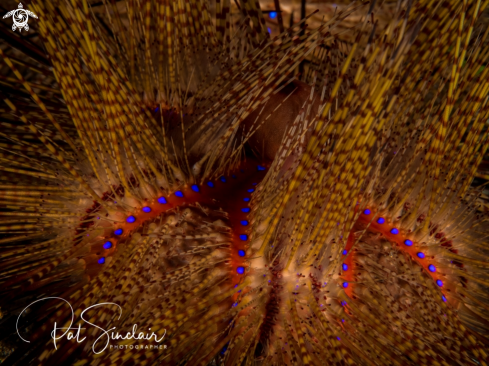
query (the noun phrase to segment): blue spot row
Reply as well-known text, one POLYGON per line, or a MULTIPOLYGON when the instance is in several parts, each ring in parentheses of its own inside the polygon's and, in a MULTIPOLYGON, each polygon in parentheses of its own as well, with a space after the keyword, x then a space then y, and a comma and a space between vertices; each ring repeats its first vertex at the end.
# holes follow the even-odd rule
POLYGON ((122 235, 123 231, 123 229, 119 228, 120 229, 116 229, 114 232, 115 235, 122 235))
POLYGON ((175 196, 182 198, 184 197, 184 196, 183 192, 179 191, 176 191, 175 194, 175 196))
POLYGON ((106 249, 110 249, 112 246, 112 242, 108 241, 104 243, 103 247, 106 249))
MULTIPOLYGON (((242 241, 244 241, 248 240, 248 235, 244 234, 240 234, 239 237, 242 241)), ((242 257, 246 256, 246 252, 243 250, 239 250, 238 253, 239 256, 242 257)), ((240 210, 245 213, 248 213, 252 210, 248 207, 245 207, 240 210)), ((240 274, 244 274, 244 268, 242 267, 238 267, 236 271, 240 274)), ((241 220, 241 225, 246 226, 250 225, 248 220, 241 220)), ((242 199, 245 202, 250 202, 250 197, 246 197, 242 199)))
MULTIPOLYGON (((245 270, 243 266, 238 266, 236 270, 238 274, 243 274, 245 270)), ((239 238, 243 241, 247 241, 248 239, 248 235, 246 234, 239 234, 239 238)), ((246 256, 246 252, 243 250, 238 250, 238 254, 241 258, 246 256)), ((248 213, 252 210, 248 207, 241 208, 242 213, 248 213)), ((241 220, 240 223, 243 226, 247 226, 249 225, 249 221, 247 220, 241 220)), ((242 199, 245 202, 250 202, 250 197, 246 197, 242 199)), ((254 188, 251 188, 246 190, 248 191, 246 192, 250 193, 254 192, 254 188)), ((261 166, 258 166, 258 170, 265 170, 265 168, 261 166)), ((225 177, 221 177, 220 179, 222 182, 226 182, 225 177)), ((237 177, 233 175, 233 179, 237 177)), ((253 183, 254 186, 257 183, 253 183)))
MULTIPOLYGON (((432 264, 428 265, 428 270, 431 272, 436 272, 436 267, 432 264)), ((412 240, 407 239, 403 242, 407 246, 412 246, 413 244, 412 240)), ((399 234, 399 230, 397 228, 393 228, 389 231, 395 235, 399 234)), ((377 220, 378 225, 379 224, 383 224, 386 220, 380 216, 377 220)), ((423 252, 419 252, 418 251, 417 256, 422 259, 425 258, 425 254, 423 252)), ((363 214, 368 215, 372 213, 369 209, 365 209, 363 213, 363 214)), ((436 282, 439 287, 443 287, 443 283, 441 280, 437 280, 436 282)), ((343 270, 347 270, 347 265, 343 263, 343 270)), ((442 296, 443 301, 447 302, 445 296, 442 296)), ((342 255, 346 255, 347 252, 348 251, 344 250, 342 255)))
MULTIPOLYGON (((436 266, 432 264, 431 263, 428 267, 428 270, 433 273, 436 272, 436 266)), ((425 258, 425 254, 423 252, 419 252, 418 251, 417 256, 422 259, 425 258)), ((438 286, 442 287, 443 286, 443 282, 441 280, 437 280, 436 282, 438 286)), ((411 246, 412 244, 412 242, 410 240, 406 240, 405 243, 406 245, 411 246), (409 245, 407 242, 409 241, 409 245)))
POLYGON ((128 223, 133 223, 137 220, 136 219, 135 217, 131 215, 132 216, 127 217, 126 220, 128 223))
POLYGON ((346 271, 348 269, 348 265, 344 263, 343 262, 342 267, 343 271, 346 271))
POLYGON ((151 208, 147 206, 145 207, 144 208, 143 206, 142 211, 146 213, 150 213, 151 212, 151 208))

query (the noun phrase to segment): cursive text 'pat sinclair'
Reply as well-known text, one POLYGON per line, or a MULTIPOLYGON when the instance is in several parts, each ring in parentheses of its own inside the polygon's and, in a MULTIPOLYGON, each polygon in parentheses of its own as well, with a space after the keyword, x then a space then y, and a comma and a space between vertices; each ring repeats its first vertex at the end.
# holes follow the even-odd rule
MULTIPOLYGON (((92 345, 92 350, 96 355, 106 350, 109 345, 111 340, 127 340, 131 339, 138 340, 153 340, 158 343, 163 341, 167 330, 163 330, 163 334, 159 339, 157 334, 153 332, 149 333, 145 332, 141 332, 137 333, 137 324, 134 324, 130 332, 121 332, 115 331, 116 327, 105 329, 95 324, 90 322, 84 318, 84 314, 91 309, 106 306, 117 306, 119 313, 119 320, 122 314, 122 309, 117 303, 107 302, 93 305, 87 308, 80 313, 80 320, 92 327, 99 329, 102 333, 95 340, 92 345)), ((63 301, 68 304, 71 310, 71 321, 67 327, 58 327, 55 321, 51 334, 54 344, 54 346, 57 350, 57 342, 66 336, 66 340, 75 340, 79 343, 85 342, 86 337, 81 338, 81 331, 87 328, 82 328, 80 321, 77 327, 72 327, 74 320, 74 313, 73 308, 67 300, 57 297, 47 297, 35 301, 24 308, 17 319, 16 325, 17 333, 24 342, 31 343, 20 335, 18 327, 19 319, 26 310, 35 303, 46 300, 52 300, 57 299, 63 301)))

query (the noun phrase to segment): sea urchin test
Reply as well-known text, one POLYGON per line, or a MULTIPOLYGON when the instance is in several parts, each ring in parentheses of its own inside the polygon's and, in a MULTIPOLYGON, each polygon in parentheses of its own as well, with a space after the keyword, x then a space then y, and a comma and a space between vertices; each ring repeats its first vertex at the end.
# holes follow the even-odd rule
MULTIPOLYGON (((109 222, 100 225, 101 233, 107 240, 103 245, 103 250, 96 244, 91 251, 98 257, 98 264, 110 263, 119 245, 125 245, 127 240, 137 234, 142 237, 157 238, 163 241, 168 240, 178 246, 159 249, 165 258, 172 257, 199 257, 205 252, 209 252, 208 260, 214 256, 225 258, 225 262, 230 266, 232 281, 236 286, 240 281, 241 277, 232 274, 243 274, 246 262, 246 252, 249 246, 248 221, 250 210, 248 203, 257 184, 265 176, 266 168, 251 161, 242 164, 236 172, 228 176, 222 176, 214 182, 210 181, 201 185, 194 184, 163 196, 158 196, 151 200, 145 200, 144 206, 129 212, 122 213, 125 201, 124 197, 118 197, 121 213, 116 212, 111 216, 106 213, 105 217, 110 217, 109 222)), ((102 206, 90 213, 97 216, 97 221, 104 212, 102 206)), ((94 232, 86 241, 93 241, 94 232)))
POLYGON ((33 0, 26 6, 40 18, 25 37, 3 37, 0 52, 3 61, 0 151, 0 301, 2 362, 12 365, 369 365, 489 365, 489 264, 487 210, 489 90, 487 1, 425 0, 340 4, 330 12, 314 12, 299 20, 285 4, 255 1, 141 1, 33 0))

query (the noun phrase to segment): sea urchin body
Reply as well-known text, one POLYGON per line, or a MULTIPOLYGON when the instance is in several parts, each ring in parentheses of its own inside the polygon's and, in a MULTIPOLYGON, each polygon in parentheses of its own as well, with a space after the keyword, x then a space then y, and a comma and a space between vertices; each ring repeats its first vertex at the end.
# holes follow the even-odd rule
POLYGON ((488 0, 400 1, 388 22, 376 22, 375 15, 382 5, 351 2, 313 27, 316 12, 272 38, 265 21, 283 22, 279 4, 266 18, 258 0, 230 2, 131 0, 98 4, 87 0, 32 0, 28 6, 39 16, 35 41, 9 35, 0 51, 8 77, 2 77, 2 131, 0 135, 0 269, 3 348, 8 350, 5 364, 88 365, 487 365, 489 361, 489 256, 485 186, 475 186, 473 177, 488 178, 482 171, 487 158, 489 106, 488 48, 483 16, 488 0), (354 14, 360 20, 345 30, 345 21, 354 14))

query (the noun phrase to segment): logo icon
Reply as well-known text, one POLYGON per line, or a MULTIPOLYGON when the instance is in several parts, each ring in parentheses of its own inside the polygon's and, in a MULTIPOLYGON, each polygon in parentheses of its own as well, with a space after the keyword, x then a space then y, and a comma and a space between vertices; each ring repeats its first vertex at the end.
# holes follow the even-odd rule
POLYGON ((23 7, 22 3, 19 3, 18 8, 9 12, 5 15, 3 17, 4 19, 8 17, 12 16, 14 25, 13 23, 12 30, 15 31, 18 27, 19 31, 21 31, 23 27, 27 32, 29 29, 28 22, 29 16, 31 16, 37 19, 39 18, 32 12, 28 10, 23 9, 23 7))

